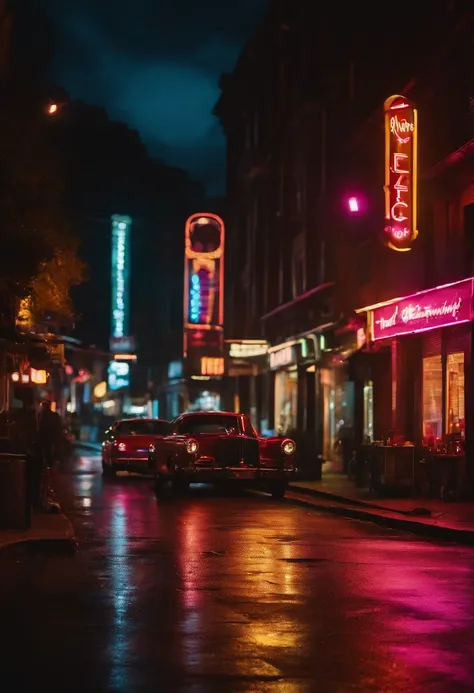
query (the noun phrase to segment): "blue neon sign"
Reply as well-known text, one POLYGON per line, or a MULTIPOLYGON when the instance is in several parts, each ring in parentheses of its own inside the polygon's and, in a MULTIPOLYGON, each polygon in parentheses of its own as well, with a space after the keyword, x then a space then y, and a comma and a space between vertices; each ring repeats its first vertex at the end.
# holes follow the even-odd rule
POLYGON ((190 299, 190 314, 189 318, 190 322, 196 324, 199 322, 199 318, 201 307, 201 288, 199 275, 195 274, 191 276, 190 299))
POLYGON ((108 390, 113 391, 124 388, 128 388, 130 384, 130 367, 129 363, 121 361, 114 361, 109 362, 108 373, 108 390))
POLYGON ((131 218, 127 216, 115 215, 112 218, 112 297, 111 308, 111 338, 123 338, 129 336, 129 290, 130 268, 130 236, 131 218))

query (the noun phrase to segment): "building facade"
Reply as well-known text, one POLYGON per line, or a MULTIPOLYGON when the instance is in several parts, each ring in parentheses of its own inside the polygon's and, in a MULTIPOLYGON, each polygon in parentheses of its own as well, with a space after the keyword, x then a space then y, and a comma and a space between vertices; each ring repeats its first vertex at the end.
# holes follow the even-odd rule
MULTIPOLYGON (((244 50, 233 73, 222 78, 222 94, 216 108, 227 138, 227 169, 229 212, 226 222, 228 254, 236 259, 226 277, 227 315, 232 315, 229 338, 268 340, 269 359, 254 377, 262 391, 251 404, 260 408, 257 416, 270 430, 293 431, 309 455, 321 452, 331 462, 326 467, 341 471, 347 467, 348 450, 368 437, 376 439, 395 431, 409 440, 420 440, 428 430, 421 412, 428 409, 428 381, 432 370, 437 425, 436 436, 460 425, 461 369, 470 369, 470 322, 438 329, 449 331, 435 345, 435 327, 422 338, 397 334, 389 339, 374 333, 378 304, 455 281, 468 279, 472 274, 468 228, 471 171, 472 70, 468 56, 472 40, 472 16, 456 3, 434 2, 430 23, 416 7, 404 40, 404 51, 397 54, 397 29, 388 26, 379 10, 350 10, 341 18, 332 7, 321 13, 317 29, 311 19, 312 3, 271 2, 264 22, 244 50), (409 252, 398 252, 387 244, 387 224, 384 220, 385 150, 384 105, 389 97, 401 94, 418 113, 416 150, 418 166, 411 179, 418 183, 418 238, 410 238, 409 252), (405 361, 416 361, 411 343, 404 349, 405 340, 415 340, 419 345, 417 380, 405 361), (422 361, 434 355, 438 361, 422 361)), ((457 301, 448 292, 443 299, 457 301)))

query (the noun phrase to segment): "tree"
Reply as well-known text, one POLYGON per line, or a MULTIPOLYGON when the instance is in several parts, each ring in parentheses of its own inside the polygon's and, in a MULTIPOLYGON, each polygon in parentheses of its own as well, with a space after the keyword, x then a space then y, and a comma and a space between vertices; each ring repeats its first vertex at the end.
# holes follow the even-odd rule
POLYGON ((19 99, 18 92, 5 89, 0 118, 0 281, 19 300, 28 298, 34 321, 41 321, 47 313, 54 313, 63 321, 72 321, 73 313, 69 290, 85 278, 85 265, 77 256, 78 241, 73 235, 63 210, 63 191, 59 167, 53 150, 48 141, 46 126, 41 120, 45 118, 38 100, 33 105, 19 99), (9 98, 4 99, 9 90, 9 98))
MULTIPOLYGON (((51 122, 47 115, 45 93, 38 71, 33 68, 33 55, 25 56, 24 51, 14 51, 17 42, 12 40, 13 48, 7 55, 2 56, 2 81, 0 85, 0 292, 3 304, 13 302, 20 306, 23 317, 35 323, 42 320, 46 314, 54 313, 58 321, 71 321, 72 315, 70 289, 84 279, 85 267, 77 254, 78 241, 74 238, 64 210, 64 189, 62 182, 60 159, 54 149, 50 135, 51 122)), ((18 29, 17 15, 10 11, 7 27, 18 29)), ((10 37, 16 38, 22 32, 10 31, 10 37)), ((0 309, 5 313, 5 304, 0 309)))

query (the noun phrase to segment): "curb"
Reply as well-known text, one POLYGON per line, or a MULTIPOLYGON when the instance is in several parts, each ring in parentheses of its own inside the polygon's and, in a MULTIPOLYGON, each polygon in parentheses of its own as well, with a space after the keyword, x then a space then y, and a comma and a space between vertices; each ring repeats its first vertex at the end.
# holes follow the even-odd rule
POLYGON ((384 527, 428 538, 451 542, 474 547, 474 531, 458 529, 406 519, 394 516, 385 509, 383 514, 372 510, 363 510, 359 507, 350 507, 346 505, 332 505, 328 502, 323 504, 321 495, 319 504, 315 495, 313 502, 303 496, 299 497, 293 488, 286 497, 290 502, 339 516, 371 523, 384 527))
POLYGON ((36 547, 46 549, 54 548, 59 553, 70 555, 74 555, 78 549, 78 541, 74 538, 34 538, 16 539, 4 544, 0 544, 0 554, 19 548, 29 548, 36 547))
MULTIPOLYGON (((68 527, 62 535, 38 536, 27 535, 14 537, 3 542, 0 535, 0 553, 13 548, 26 546, 36 546, 53 547, 65 553, 74 554, 78 548, 78 543, 75 534, 74 528, 69 518, 63 512, 59 513, 65 523, 68 527)), ((29 530, 23 530, 26 532, 29 530)))
POLYGON ((414 515, 411 511, 390 509, 373 502, 355 499, 321 490, 313 489, 306 487, 302 487, 290 484, 289 488, 293 492, 343 504, 347 506, 353 506, 363 508, 369 508, 384 512, 390 512, 397 515, 410 516, 414 515))

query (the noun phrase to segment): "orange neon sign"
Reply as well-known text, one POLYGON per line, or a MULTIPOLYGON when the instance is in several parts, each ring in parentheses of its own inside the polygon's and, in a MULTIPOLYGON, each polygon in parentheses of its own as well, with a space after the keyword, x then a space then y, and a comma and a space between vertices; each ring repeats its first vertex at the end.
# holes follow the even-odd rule
POLYGON ((187 335, 197 331, 208 330, 222 331, 224 318, 224 254, 225 232, 224 223, 220 217, 211 213, 198 213, 190 216, 186 222, 185 231, 184 303, 184 355, 187 351, 187 335))
POLYGON ((384 229, 386 242, 390 248, 401 252, 409 251, 418 234, 417 225, 417 148, 418 128, 417 111, 402 95, 394 95, 385 101, 384 107, 385 119, 385 183, 384 187, 385 201, 385 225, 384 229))
POLYGON ((214 376, 220 376, 224 374, 224 359, 219 357, 201 357, 201 375, 214 376))

